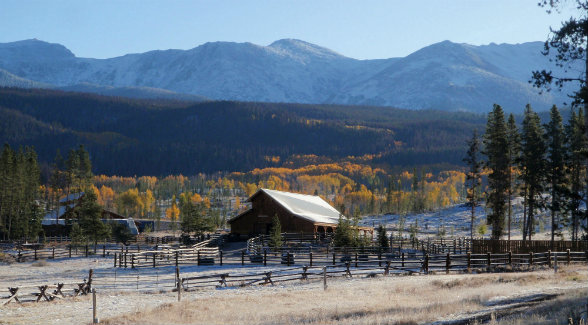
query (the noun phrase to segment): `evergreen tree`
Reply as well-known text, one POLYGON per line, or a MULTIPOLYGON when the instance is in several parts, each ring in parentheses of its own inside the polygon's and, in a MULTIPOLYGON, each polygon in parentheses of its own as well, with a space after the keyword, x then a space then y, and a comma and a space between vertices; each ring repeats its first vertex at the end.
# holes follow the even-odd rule
POLYGON ((63 174, 63 166, 64 162, 59 150, 57 150, 55 158, 53 163, 51 167, 51 174, 49 180, 50 193, 49 202, 49 209, 55 212, 54 216, 57 224, 58 213, 59 211, 59 199, 63 184, 62 180, 63 174))
POLYGON ((575 241, 580 239, 579 233, 580 227, 580 221, 582 217, 582 212, 580 208, 582 204, 582 200, 585 194, 583 191, 583 182, 582 175, 586 174, 583 151, 588 147, 588 142, 584 136, 585 125, 582 110, 579 110, 577 115, 575 110, 572 110, 571 116, 569 122, 566 126, 566 135, 567 167, 569 182, 569 190, 565 192, 567 205, 565 207, 571 217, 571 239, 575 241))
POLYGON ((379 225, 376 231, 377 231, 377 238, 378 246, 381 248, 388 248, 389 246, 389 242, 386 228, 382 225, 379 225))
POLYGON ((214 230, 214 226, 210 219, 206 217, 204 212, 205 208, 202 203, 194 203, 188 200, 188 201, 181 205, 181 215, 183 215, 180 225, 182 232, 189 234, 193 233, 198 236, 200 236, 207 232, 214 230))
POLYGON ((546 176, 546 165, 545 160, 546 146, 543 137, 544 132, 540 122, 540 118, 532 109, 528 104, 525 109, 521 138, 521 155, 519 161, 520 168, 522 171, 522 179, 524 183, 524 193, 528 208, 526 222, 524 222, 523 237, 525 241, 527 237, 531 240, 534 229, 534 218, 536 210, 544 206, 540 195, 543 193, 546 176))
POLYGON ((40 169, 38 165, 36 152, 31 148, 25 148, 25 163, 24 167, 25 175, 25 210, 23 216, 28 222, 27 228, 27 235, 33 239, 40 235, 42 231, 42 216, 43 212, 36 200, 40 197, 39 189, 40 185, 40 169))
POLYGON ((39 189, 40 181, 40 173, 37 161, 37 156, 34 150, 28 147, 24 149, 20 148, 17 153, 11 149, 9 145, 5 145, 0 156, 0 231, 5 239, 36 239, 41 230, 41 217, 42 211, 37 201, 40 197, 39 189))
POLYGON ((275 249, 278 249, 282 247, 283 243, 282 238, 282 234, 280 221, 277 215, 277 214, 273 217, 272 221, 272 225, 269 240, 269 246, 275 249))
POLYGON ((76 172, 78 179, 79 184, 78 186, 80 190, 88 188, 92 183, 93 174, 92 173, 92 166, 88 151, 86 151, 83 145, 80 145, 76 153, 78 157, 78 171, 76 172))
POLYGON ((564 161, 566 160, 566 155, 564 145, 565 138, 562 120, 562 118, 555 104, 550 111, 550 122, 544 126, 546 131, 544 136, 547 146, 547 188, 550 193, 550 199, 549 208, 551 215, 551 234, 552 250, 555 234, 560 235, 565 221, 563 211, 566 205, 564 201, 565 197, 565 192, 568 186, 565 171, 564 161))
POLYGON ((65 181, 66 189, 66 196, 67 196, 74 191, 73 186, 75 186, 79 171, 79 165, 80 163, 78 154, 75 150, 71 149, 68 154, 68 157, 66 163, 65 181))
POLYGON ((111 234, 109 225, 102 222, 102 208, 97 202, 96 194, 92 190, 88 190, 85 194, 80 204, 76 209, 79 224, 85 236, 94 242, 95 246, 99 240, 108 238, 111 234))
POLYGON ((117 243, 121 243, 125 245, 128 245, 130 240, 134 237, 133 236, 130 231, 128 227, 120 223, 112 223, 111 228, 112 236, 117 243))
POLYGON ((356 243, 355 241, 355 237, 353 233, 354 231, 349 220, 340 216, 337 227, 335 230, 333 241, 335 247, 354 247, 356 243))
POLYGON ((376 194, 372 193, 368 206, 368 213, 370 214, 374 214, 375 212, 375 195, 376 194))
POLYGON ((508 241, 511 237, 512 213, 512 196, 515 191, 516 187, 515 171, 518 159, 520 152, 520 135, 516 123, 515 119, 513 114, 510 114, 507 124, 508 146, 508 156, 507 154, 508 162, 508 176, 509 180, 508 191, 508 219, 507 223, 508 227, 508 241))
POLYGON ((480 199, 478 194, 481 183, 481 174, 482 162, 479 158, 480 148, 480 142, 477 133, 474 129, 472 139, 467 142, 468 148, 466 156, 463 160, 465 162, 469 169, 466 175, 467 196, 468 204, 470 205, 471 209, 470 238, 473 239, 474 226, 475 220, 475 210, 479 200, 480 199))
POLYGON ((13 202, 14 176, 13 172, 14 170, 13 166, 14 160, 13 161, 14 152, 8 144, 5 144, 2 152, 0 156, 0 225, 5 241, 11 234, 11 217, 13 202))
MULTIPOLYGON (((566 84, 572 83, 579 89, 570 96, 575 100, 572 103, 573 107, 584 108, 584 125, 588 126, 588 15, 588 0, 582 0, 569 1, 559 0, 542 0, 538 3, 543 7, 547 7, 547 12, 551 13, 553 9, 558 10, 565 6, 574 6, 578 14, 570 17, 567 21, 563 22, 559 29, 552 29, 549 37, 544 46, 543 55, 551 55, 556 65, 563 69, 565 74, 557 76, 552 74, 552 71, 533 71, 533 78, 535 87, 544 87, 549 91, 553 85, 561 91, 566 84), (579 63, 583 67, 583 71, 578 72, 577 68, 579 63)), ((584 192, 588 194, 588 177, 586 177, 584 184, 584 192)), ((588 127, 584 128, 584 137, 588 140, 588 127)), ((588 153, 584 152, 584 157, 586 165, 588 165, 588 153)))
MULTIPOLYGON (((572 76, 568 75, 556 76, 552 74, 552 71, 533 71, 534 86, 538 87, 542 87, 549 91, 553 85, 561 90, 567 83, 576 83, 579 88, 571 97, 574 99, 573 106, 584 107, 584 124, 588 126, 588 26, 588 0, 575 0, 575 6, 579 14, 575 17, 570 17, 567 21, 563 22, 561 27, 557 30, 552 30, 548 40, 545 42, 543 55, 547 56, 555 52, 554 59, 555 63, 566 72, 572 72, 577 71, 577 63, 583 65, 584 71, 572 76)), ((542 0, 538 3, 544 7, 548 7, 547 12, 551 13, 553 9, 558 10, 563 6, 569 5, 568 1, 560 0, 542 0)), ((586 139, 588 137, 588 128, 585 132, 586 139)))
POLYGON ((74 246, 79 246, 86 242, 87 240, 86 236, 85 236, 83 231, 79 224, 77 222, 72 224, 72 227, 70 233, 71 244, 74 246))
POLYGON ((491 210, 487 216, 488 224, 492 224, 492 239, 499 239, 503 235, 503 231, 506 211, 506 205, 509 185, 508 166, 508 141, 506 125, 503 111, 501 107, 495 104, 492 112, 489 113, 484 140, 484 153, 487 158, 485 165, 490 171, 488 178, 488 189, 486 206, 491 210))

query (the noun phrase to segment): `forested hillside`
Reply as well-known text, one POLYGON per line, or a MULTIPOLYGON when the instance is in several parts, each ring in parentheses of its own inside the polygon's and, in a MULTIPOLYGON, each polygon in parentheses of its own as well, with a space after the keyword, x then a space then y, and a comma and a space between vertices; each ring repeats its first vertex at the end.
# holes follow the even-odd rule
POLYGON ((315 155, 314 159, 325 163, 346 160, 353 160, 388 169, 427 165, 433 170, 445 169, 460 165, 465 149, 465 141, 475 128, 483 130, 486 117, 469 113, 455 113, 436 111, 417 111, 378 107, 257 103, 220 101, 200 103, 138 100, 45 90, 31 90, 0 88, 0 141, 16 146, 33 145, 42 163, 51 163, 58 149, 65 150, 83 144, 91 154, 95 173, 121 176, 182 174, 187 175, 220 171, 247 171, 257 168, 285 166, 294 167, 305 165, 298 158, 305 155, 315 155))

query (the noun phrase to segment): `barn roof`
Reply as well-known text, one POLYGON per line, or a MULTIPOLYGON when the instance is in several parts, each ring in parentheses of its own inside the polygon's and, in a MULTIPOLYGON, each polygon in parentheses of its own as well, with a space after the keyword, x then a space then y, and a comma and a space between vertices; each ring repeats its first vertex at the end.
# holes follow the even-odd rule
POLYGON ((340 213, 328 203, 318 196, 309 195, 265 189, 260 189, 246 201, 250 201, 262 192, 266 194, 290 212, 295 215, 315 223, 322 223, 337 224, 339 219, 340 213))

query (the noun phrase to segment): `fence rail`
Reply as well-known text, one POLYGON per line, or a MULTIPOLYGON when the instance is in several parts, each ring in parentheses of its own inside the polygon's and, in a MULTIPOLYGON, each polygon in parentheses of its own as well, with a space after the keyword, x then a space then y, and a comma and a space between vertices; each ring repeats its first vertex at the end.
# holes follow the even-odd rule
POLYGON ((479 253, 487 252, 500 253, 514 252, 519 253, 527 253, 541 251, 546 251, 550 250, 555 251, 564 251, 568 250, 577 251, 588 251, 588 241, 560 241, 540 240, 497 240, 475 239, 472 242, 472 252, 479 253))
MULTIPOLYGON (((159 253, 172 249, 168 246, 164 245, 133 244, 125 246, 121 244, 108 243, 93 245, 64 245, 48 247, 35 247, 12 250, 5 251, 14 258, 17 262, 22 262, 43 259, 54 259, 99 256, 105 257, 114 256, 130 256, 135 255, 138 257, 142 257, 146 251, 151 252, 156 251, 159 253)), ((205 240, 185 249, 203 249, 207 246, 223 244, 224 237, 220 236, 213 236, 210 240, 205 240)))
MULTIPOLYGON (((399 256, 379 254, 377 259, 355 253, 338 258, 337 254, 318 256, 313 260, 312 254, 308 263, 296 263, 286 256, 287 267, 270 268, 260 271, 247 272, 242 270, 220 271, 214 274, 201 275, 198 270, 181 276, 179 265, 175 273, 168 268, 161 271, 157 269, 129 270, 112 269, 95 272, 90 270, 87 279, 72 283, 60 282, 50 284, 16 286, 8 288, 9 295, 1 298, 6 299, 0 302, 0 306, 13 302, 30 301, 50 301, 67 297, 88 294, 92 288, 120 291, 129 290, 180 290, 185 291, 203 287, 235 287, 255 285, 273 284, 278 282, 305 281, 321 278, 325 280, 334 277, 351 277, 401 274, 458 273, 470 272, 476 269, 492 271, 500 267, 525 267, 530 268, 536 265, 552 267, 554 262, 565 265, 588 262, 588 252, 574 252, 567 250, 563 252, 550 252, 519 254, 508 253, 464 254, 427 254, 408 256, 404 253, 399 256)), ((284 263, 284 256, 275 256, 264 254, 262 262, 265 266, 270 261, 284 263)), ((141 252, 146 255, 160 252, 141 252)))

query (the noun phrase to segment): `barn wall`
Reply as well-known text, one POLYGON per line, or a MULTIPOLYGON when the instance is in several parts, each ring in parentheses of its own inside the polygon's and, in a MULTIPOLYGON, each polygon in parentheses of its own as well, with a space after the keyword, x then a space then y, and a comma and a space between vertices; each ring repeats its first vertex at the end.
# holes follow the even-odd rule
POLYGON ((282 232, 287 232, 298 233, 302 232, 307 233, 314 233, 314 227, 311 222, 294 215, 277 203, 264 193, 262 192, 253 198, 252 203, 252 209, 237 219, 231 222, 231 232, 237 234, 250 236, 269 233, 274 215, 277 215, 280 221, 282 232))

